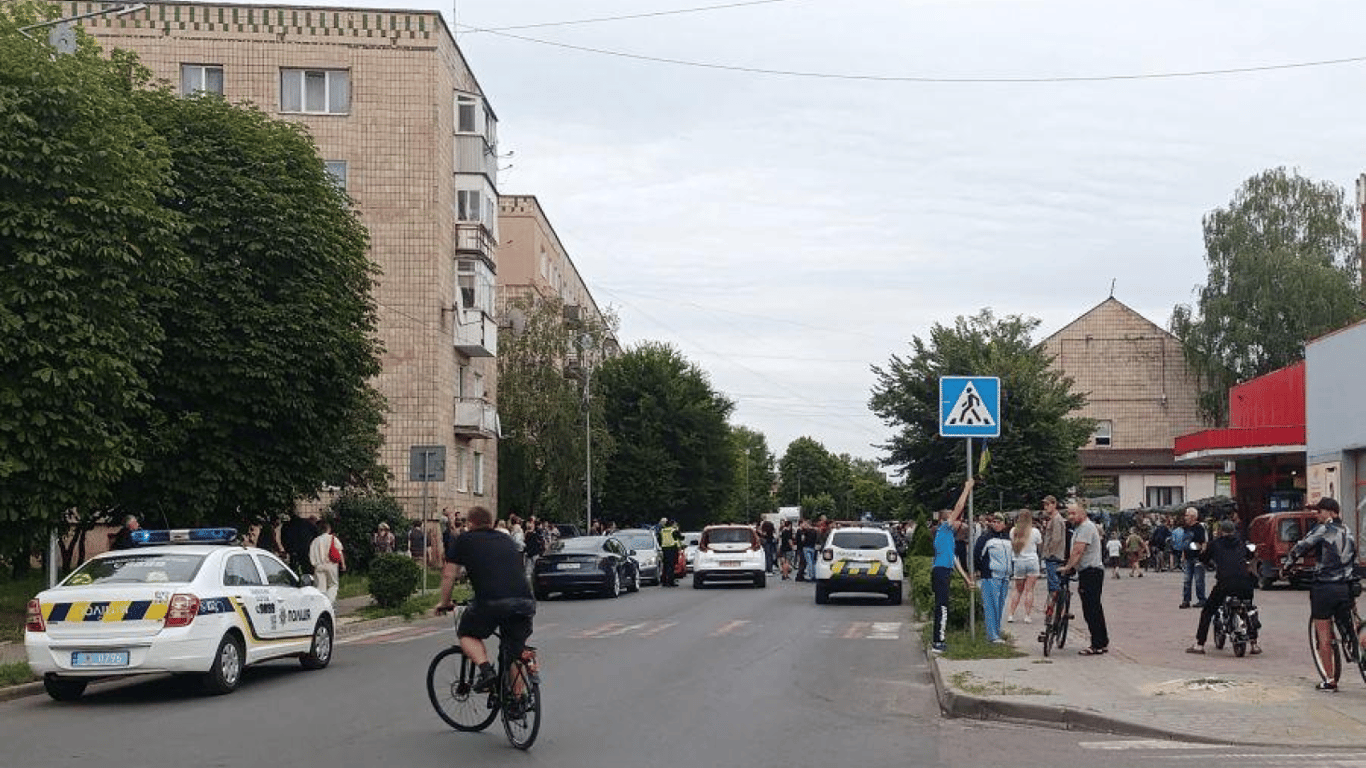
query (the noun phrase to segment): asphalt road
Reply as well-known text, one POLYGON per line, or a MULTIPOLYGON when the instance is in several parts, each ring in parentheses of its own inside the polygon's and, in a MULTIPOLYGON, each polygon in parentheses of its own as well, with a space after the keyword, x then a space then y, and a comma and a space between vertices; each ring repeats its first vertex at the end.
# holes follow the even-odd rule
POLYGON ((550 765, 573 768, 780 767, 898 764, 919 766, 1070 765, 1148 766, 1197 758, 1211 765, 1275 765, 1295 762, 1271 749, 1241 754, 1119 740, 1094 735, 940 718, 922 652, 907 608, 891 608, 876 600, 815 606, 808 585, 771 581, 769 588, 647 589, 615 600, 577 599, 543 603, 537 619, 545 712, 540 738, 528 755, 510 748, 497 724, 481 734, 454 733, 435 716, 425 695, 424 678, 428 660, 454 638, 448 620, 429 620, 346 638, 327 671, 304 672, 292 661, 250 669, 240 690, 225 697, 204 697, 193 680, 160 677, 95 687, 78 704, 59 704, 37 696, 0 704, 0 733, 7 765, 58 766, 99 763, 123 766, 351 766, 550 765))

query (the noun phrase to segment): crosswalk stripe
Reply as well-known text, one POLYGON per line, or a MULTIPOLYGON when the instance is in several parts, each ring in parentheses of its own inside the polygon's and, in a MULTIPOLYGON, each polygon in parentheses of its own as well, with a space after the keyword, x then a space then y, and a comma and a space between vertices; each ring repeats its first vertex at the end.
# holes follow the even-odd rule
POLYGON ((730 634, 736 630, 750 623, 748 620, 733 620, 721 626, 710 634, 711 637, 718 637, 730 634))

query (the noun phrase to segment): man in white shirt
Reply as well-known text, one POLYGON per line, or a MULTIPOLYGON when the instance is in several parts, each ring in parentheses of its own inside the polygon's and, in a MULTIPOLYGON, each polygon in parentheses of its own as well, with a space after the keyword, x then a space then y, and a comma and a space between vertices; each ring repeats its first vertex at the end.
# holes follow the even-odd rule
POLYGON ((309 549, 309 559, 314 568, 315 586, 326 595, 331 602, 335 602, 339 585, 339 573, 345 570, 345 557, 342 542, 331 532, 330 525, 326 520, 318 523, 319 534, 311 543, 309 549), (334 545, 340 559, 335 563, 331 558, 330 554, 334 545))
POLYGON ((1068 519, 1075 525, 1071 554, 1061 573, 1077 572, 1078 592, 1082 603, 1083 613, 1091 638, 1090 647, 1080 650, 1082 656, 1102 655, 1108 651, 1109 638, 1101 598, 1104 581, 1103 544, 1099 528, 1089 518, 1084 507, 1075 502, 1068 504, 1068 519))

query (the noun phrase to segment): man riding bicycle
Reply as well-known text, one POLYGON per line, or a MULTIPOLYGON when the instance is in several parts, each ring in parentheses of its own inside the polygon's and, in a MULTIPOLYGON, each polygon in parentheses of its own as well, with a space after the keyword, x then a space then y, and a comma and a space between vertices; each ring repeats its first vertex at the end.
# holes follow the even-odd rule
POLYGON ((1311 611, 1322 669, 1331 672, 1331 679, 1320 682, 1316 690, 1335 692, 1340 671, 1336 666, 1331 644, 1332 629, 1330 621, 1336 620, 1343 627, 1351 627, 1357 553, 1355 539, 1340 519, 1340 506, 1334 498, 1324 497, 1306 507, 1317 511, 1319 524, 1292 548, 1284 565, 1289 566, 1311 550, 1318 556, 1310 591, 1311 611))
POLYGON ((521 549, 512 537, 494 528, 494 514, 485 508, 476 505, 466 512, 467 531, 451 539, 446 546, 441 587, 441 602, 436 608, 438 615, 454 608, 450 598, 459 565, 464 567, 474 594, 473 600, 460 617, 457 632, 461 649, 480 669, 473 690, 482 693, 491 689, 498 674, 489 660, 484 641, 496 630, 500 631, 503 645, 515 659, 531 635, 536 607, 525 572, 521 549))

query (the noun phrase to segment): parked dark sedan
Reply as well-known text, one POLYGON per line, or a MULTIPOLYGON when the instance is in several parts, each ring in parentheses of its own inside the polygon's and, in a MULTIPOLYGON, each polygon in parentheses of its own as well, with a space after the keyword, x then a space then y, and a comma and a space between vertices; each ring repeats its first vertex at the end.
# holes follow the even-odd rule
POLYGON ((617 597, 624 591, 637 592, 640 585, 638 566, 631 556, 631 551, 617 538, 609 536, 582 536, 558 541, 554 548, 536 560, 532 583, 535 596, 539 600, 547 599, 551 594, 596 593, 608 597, 617 597))

